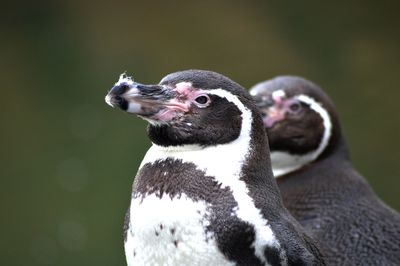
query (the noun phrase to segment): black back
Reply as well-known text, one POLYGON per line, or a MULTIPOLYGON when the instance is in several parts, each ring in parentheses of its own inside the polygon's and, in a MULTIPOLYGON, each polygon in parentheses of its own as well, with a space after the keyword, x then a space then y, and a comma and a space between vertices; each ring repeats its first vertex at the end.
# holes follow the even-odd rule
POLYGON ((339 151, 307 166, 300 170, 282 177, 277 180, 285 205, 291 213, 321 245, 326 257, 328 265, 400 265, 400 215, 383 203, 375 194, 365 180, 353 167, 349 160, 343 158, 343 154, 339 151))

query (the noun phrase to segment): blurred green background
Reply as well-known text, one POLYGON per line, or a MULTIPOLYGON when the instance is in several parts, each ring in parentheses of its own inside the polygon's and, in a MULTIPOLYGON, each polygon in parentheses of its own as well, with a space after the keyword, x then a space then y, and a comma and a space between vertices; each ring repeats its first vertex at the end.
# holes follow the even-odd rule
POLYGON ((122 232, 123 217, 129 202, 132 179, 149 144, 145 134, 145 123, 141 120, 110 108, 103 102, 106 93, 124 70, 141 83, 157 83, 165 74, 190 68, 209 69, 225 74, 246 87, 280 74, 301 75, 321 85, 331 95, 337 106, 355 165, 364 174, 379 196, 395 209, 400 210, 399 179, 400 118, 398 112, 400 64, 399 4, 394 1, 348 1, 342 4, 319 1, 124 1, 73 1, 17 1, 2 4, 0 54, 2 138, 1 169, 1 248, 0 265, 125 265, 122 232))

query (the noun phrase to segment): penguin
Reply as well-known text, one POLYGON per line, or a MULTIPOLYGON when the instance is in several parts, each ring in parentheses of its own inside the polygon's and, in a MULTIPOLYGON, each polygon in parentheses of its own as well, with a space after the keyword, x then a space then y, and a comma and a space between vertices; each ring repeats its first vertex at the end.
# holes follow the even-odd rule
POLYGON ((272 169, 283 198, 285 206, 313 238, 319 241, 321 249, 325 256, 328 265, 400 265, 400 215, 381 201, 373 191, 365 179, 352 165, 347 145, 341 129, 338 116, 334 105, 328 96, 315 84, 300 77, 292 76, 280 76, 257 84, 249 89, 262 114, 269 141, 272 169))
POLYGON ((128 265, 309 265, 325 265, 317 243, 309 237, 285 208, 271 170, 267 140, 260 113, 250 95, 237 83, 218 73, 202 70, 187 70, 166 75, 158 85, 144 85, 123 74, 105 98, 109 105, 138 116, 148 121, 147 134, 152 143, 141 164, 134 180, 130 204, 125 218, 124 233, 124 246, 128 265))

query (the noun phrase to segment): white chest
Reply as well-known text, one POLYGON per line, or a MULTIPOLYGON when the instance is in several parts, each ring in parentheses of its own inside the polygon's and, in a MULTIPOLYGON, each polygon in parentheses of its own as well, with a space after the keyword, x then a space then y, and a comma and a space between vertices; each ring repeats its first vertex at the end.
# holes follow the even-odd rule
POLYGON ((144 198, 132 199, 130 210, 130 223, 127 235, 127 240, 125 244, 125 251, 128 265, 144 265, 148 266, 153 265, 234 265, 234 263, 227 260, 218 249, 213 234, 205 230, 208 224, 207 215, 207 203, 200 201, 195 202, 183 195, 179 198, 171 199, 168 195, 160 199, 154 195, 149 195, 144 198))

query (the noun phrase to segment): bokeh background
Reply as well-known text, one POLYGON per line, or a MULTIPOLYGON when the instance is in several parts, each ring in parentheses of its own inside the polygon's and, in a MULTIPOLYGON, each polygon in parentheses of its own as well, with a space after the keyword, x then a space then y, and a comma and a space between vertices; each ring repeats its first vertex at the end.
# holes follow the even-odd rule
POLYGON ((330 3, 323 1, 108 1, 17 1, 2 3, 0 55, 2 139, 1 158, 1 246, 0 265, 124 265, 122 230, 123 218, 130 199, 132 179, 145 152, 150 144, 145 135, 145 121, 110 108, 104 102, 104 96, 122 72, 126 71, 141 83, 156 83, 167 73, 191 68, 208 69, 223 73, 248 88, 259 81, 283 74, 301 75, 321 85, 331 95, 339 111, 354 163, 382 199, 395 209, 400 210, 400 183, 399 158, 400 138, 399 97, 400 57, 399 4, 394 1, 351 1, 330 3))

